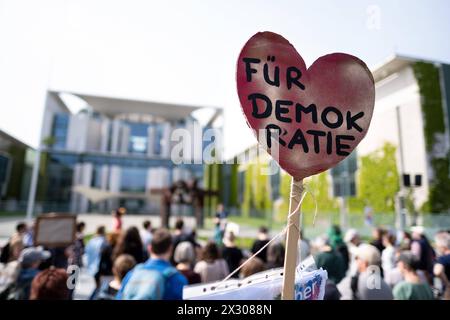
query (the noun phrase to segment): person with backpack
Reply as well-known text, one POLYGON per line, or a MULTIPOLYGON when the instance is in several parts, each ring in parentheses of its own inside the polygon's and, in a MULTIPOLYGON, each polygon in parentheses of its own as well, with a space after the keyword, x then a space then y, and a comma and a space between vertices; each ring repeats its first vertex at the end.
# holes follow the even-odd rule
POLYGON ((183 286, 188 284, 188 280, 169 263, 172 250, 172 238, 170 232, 166 229, 160 229, 154 232, 152 241, 148 249, 150 257, 146 262, 138 265, 129 272, 128 272, 122 282, 121 288, 117 294, 116 299, 121 300, 182 300, 183 286))

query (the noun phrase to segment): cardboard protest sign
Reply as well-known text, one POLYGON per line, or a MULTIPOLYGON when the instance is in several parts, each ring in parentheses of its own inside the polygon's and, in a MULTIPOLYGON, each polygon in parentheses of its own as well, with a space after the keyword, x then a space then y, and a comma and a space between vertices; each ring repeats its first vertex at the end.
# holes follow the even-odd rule
POLYGON ((75 241, 76 227, 76 215, 60 214, 51 213, 37 217, 35 228, 35 236, 34 241, 35 245, 41 245, 49 248, 56 247, 62 247, 70 245, 75 241))
POLYGON ((349 155, 366 134, 371 120, 375 98, 374 80, 369 70, 363 61, 351 55, 340 53, 329 54, 319 58, 307 69, 304 60, 292 45, 280 35, 270 32, 262 32, 255 35, 247 42, 240 53, 237 65, 237 86, 240 102, 248 123, 258 137, 259 130, 265 131, 267 141, 259 141, 271 154, 272 143, 279 143, 279 154, 276 158, 282 168, 297 180, 322 172, 332 167, 349 155), (274 131, 278 136, 277 142, 273 140, 274 131))
POLYGON ((373 76, 363 61, 353 56, 342 53, 333 53, 319 58, 308 68, 299 53, 284 37, 271 32, 262 32, 256 34, 247 41, 240 53, 237 64, 237 88, 241 106, 249 126, 258 138, 259 142, 274 158, 284 170, 292 176, 283 285, 283 299, 294 299, 294 272, 297 254, 297 247, 299 224, 299 210, 303 188, 303 179, 326 170, 336 165, 352 152, 366 134, 371 121, 375 99, 375 92, 373 76))

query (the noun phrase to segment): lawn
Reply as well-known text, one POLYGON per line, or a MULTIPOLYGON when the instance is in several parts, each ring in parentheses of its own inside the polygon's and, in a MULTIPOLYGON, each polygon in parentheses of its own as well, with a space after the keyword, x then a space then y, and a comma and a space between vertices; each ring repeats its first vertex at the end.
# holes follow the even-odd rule
POLYGON ((0 218, 18 217, 25 217, 26 215, 26 213, 24 212, 12 212, 0 211, 0 218))

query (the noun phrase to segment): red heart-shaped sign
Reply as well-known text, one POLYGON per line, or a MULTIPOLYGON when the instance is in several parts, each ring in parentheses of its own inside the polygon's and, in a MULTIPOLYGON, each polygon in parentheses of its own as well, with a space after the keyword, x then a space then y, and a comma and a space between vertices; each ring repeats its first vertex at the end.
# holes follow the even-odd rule
POLYGON ((372 116, 375 98, 374 80, 371 73, 363 61, 351 55, 336 52, 319 58, 307 69, 303 60, 294 47, 283 36, 270 32, 262 32, 255 35, 246 43, 240 54, 237 65, 237 85, 240 102, 248 123, 266 150, 278 161, 280 166, 297 180, 322 172, 334 166, 352 152, 367 132, 372 116))

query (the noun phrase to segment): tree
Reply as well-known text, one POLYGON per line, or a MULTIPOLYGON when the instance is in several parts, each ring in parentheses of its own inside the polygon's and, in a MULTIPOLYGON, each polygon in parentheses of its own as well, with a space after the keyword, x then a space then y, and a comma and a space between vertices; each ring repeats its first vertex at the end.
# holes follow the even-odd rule
POLYGON ((381 148, 360 158, 360 166, 358 176, 358 183, 359 187, 358 194, 358 198, 369 203, 375 211, 382 212, 391 212, 395 210, 395 197, 399 189, 399 179, 396 161, 396 147, 389 143, 385 143, 381 148))

